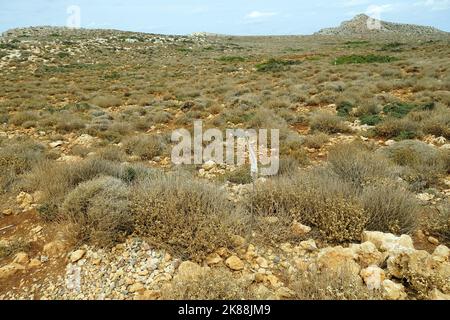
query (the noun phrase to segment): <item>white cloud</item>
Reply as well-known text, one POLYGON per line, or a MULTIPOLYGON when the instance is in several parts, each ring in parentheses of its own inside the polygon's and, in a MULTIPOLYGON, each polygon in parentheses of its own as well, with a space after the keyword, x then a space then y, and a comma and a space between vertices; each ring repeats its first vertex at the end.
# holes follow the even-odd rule
POLYGON ((253 11, 246 15, 247 20, 248 19, 256 19, 269 17, 277 15, 279 13, 273 12, 265 12, 257 11, 253 11))
POLYGON ((420 1, 415 3, 414 6, 417 6, 429 8, 432 11, 439 11, 446 10, 450 9, 450 0, 423 0, 425 1, 420 1))

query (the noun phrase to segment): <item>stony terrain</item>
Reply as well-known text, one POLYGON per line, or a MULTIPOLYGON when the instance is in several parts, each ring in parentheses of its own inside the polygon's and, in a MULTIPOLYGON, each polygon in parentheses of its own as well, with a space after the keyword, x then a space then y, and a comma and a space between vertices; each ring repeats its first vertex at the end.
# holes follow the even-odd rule
POLYGON ((315 34, 320 35, 343 36, 352 36, 372 34, 383 34, 411 36, 436 35, 447 33, 432 27, 407 24, 402 24, 382 21, 368 16, 369 15, 361 14, 354 17, 352 20, 343 22, 339 27, 322 29, 315 34), (373 28, 370 26, 375 26, 379 26, 379 28, 373 28))
POLYGON ((0 39, 0 299, 449 299, 450 291, 450 202, 450 39, 446 33, 382 23, 386 30, 413 29, 415 36, 404 40, 395 30, 392 35, 345 37, 358 31, 364 16, 345 24, 340 36, 234 37, 205 34, 174 36, 103 30, 75 30, 47 27, 8 30, 0 39), (260 178, 253 185, 248 166, 225 165, 207 161, 202 165, 174 166, 170 159, 172 129, 192 127, 192 121, 202 119, 206 128, 275 128, 280 130, 280 175, 260 178))

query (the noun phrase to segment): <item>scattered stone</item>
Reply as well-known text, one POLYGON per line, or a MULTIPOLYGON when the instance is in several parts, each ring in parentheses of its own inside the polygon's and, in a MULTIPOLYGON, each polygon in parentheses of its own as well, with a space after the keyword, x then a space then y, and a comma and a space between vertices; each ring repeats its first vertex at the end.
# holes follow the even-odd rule
POLYGON ((0 268, 0 279, 8 278, 9 277, 21 271, 25 270, 25 268, 23 265, 16 263, 12 263, 10 264, 9 264, 0 268))
POLYGON ((13 261, 13 262, 18 264, 25 265, 29 263, 29 257, 27 253, 23 252, 18 252, 20 253, 17 253, 13 261))
POLYGON ((218 264, 223 261, 223 260, 219 254, 215 253, 211 254, 206 258, 206 260, 207 265, 214 265, 218 264))
POLYGON ((66 250, 66 245, 63 241, 59 240, 55 240, 55 241, 48 243, 44 246, 43 251, 45 254, 51 257, 56 257, 60 256, 64 254, 66 250))
POLYGON ((303 249, 309 251, 313 252, 314 251, 318 250, 315 240, 311 239, 308 240, 300 242, 299 246, 303 249))
POLYGON ((71 263, 76 263, 78 261, 82 259, 86 252, 84 251, 86 250, 78 250, 71 253, 69 259, 71 263))
POLYGON ((434 245, 439 245, 439 240, 436 238, 431 236, 427 238, 428 242, 434 245))
POLYGON ((244 269, 244 264, 241 259, 236 256, 230 256, 225 262, 225 263, 231 270, 235 271, 239 271, 244 269))
POLYGON ((42 263, 41 262, 39 259, 34 258, 32 259, 31 259, 28 265, 28 267, 32 269, 41 266, 42 263))
POLYGON ((49 146, 52 148, 56 148, 63 145, 64 142, 60 140, 59 140, 57 141, 56 141, 49 143, 49 146))
POLYGON ((300 237, 304 236, 310 232, 311 230, 311 228, 300 223, 295 220, 294 221, 291 227, 291 230, 293 234, 300 237))
POLYGON ((139 282, 137 282, 129 286, 128 291, 132 293, 133 293, 145 290, 145 288, 143 284, 139 282))
POLYGON ((416 194, 416 198, 422 201, 427 202, 432 200, 436 197, 432 194, 426 193, 422 193, 417 195, 416 194))

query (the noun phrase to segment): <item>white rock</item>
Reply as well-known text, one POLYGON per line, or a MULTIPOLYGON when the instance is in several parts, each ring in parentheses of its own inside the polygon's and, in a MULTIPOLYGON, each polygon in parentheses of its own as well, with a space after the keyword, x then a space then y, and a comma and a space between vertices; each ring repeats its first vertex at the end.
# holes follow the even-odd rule
POLYGON ((216 167, 216 163, 212 160, 208 160, 210 161, 205 162, 202 167, 204 170, 209 171, 212 169, 216 167))
POLYGON ((392 300, 401 300, 406 298, 407 296, 405 292, 405 290, 402 284, 393 282, 393 281, 387 279, 382 282, 382 290, 383 296, 385 299, 392 300))
POLYGON ((369 266, 369 267, 362 270, 361 271, 360 275, 363 279, 367 286, 369 290, 376 290, 380 289, 381 285, 385 278, 385 271, 377 266, 369 266))
POLYGON ((86 252, 85 250, 77 250, 73 252, 70 255, 69 259, 71 263, 74 263, 82 259, 86 252))

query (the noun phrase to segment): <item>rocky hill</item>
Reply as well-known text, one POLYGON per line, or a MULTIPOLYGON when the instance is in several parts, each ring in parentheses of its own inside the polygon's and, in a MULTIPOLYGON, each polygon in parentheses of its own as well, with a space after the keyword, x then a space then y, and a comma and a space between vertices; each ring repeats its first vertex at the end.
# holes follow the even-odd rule
POLYGON ((413 35, 443 35, 448 33, 432 27, 408 24, 404 24, 381 21, 381 20, 374 19, 364 14, 361 14, 356 16, 351 20, 343 22, 339 27, 333 28, 326 28, 319 31, 314 35, 323 35, 346 36, 368 34, 368 33, 372 34, 413 35))

